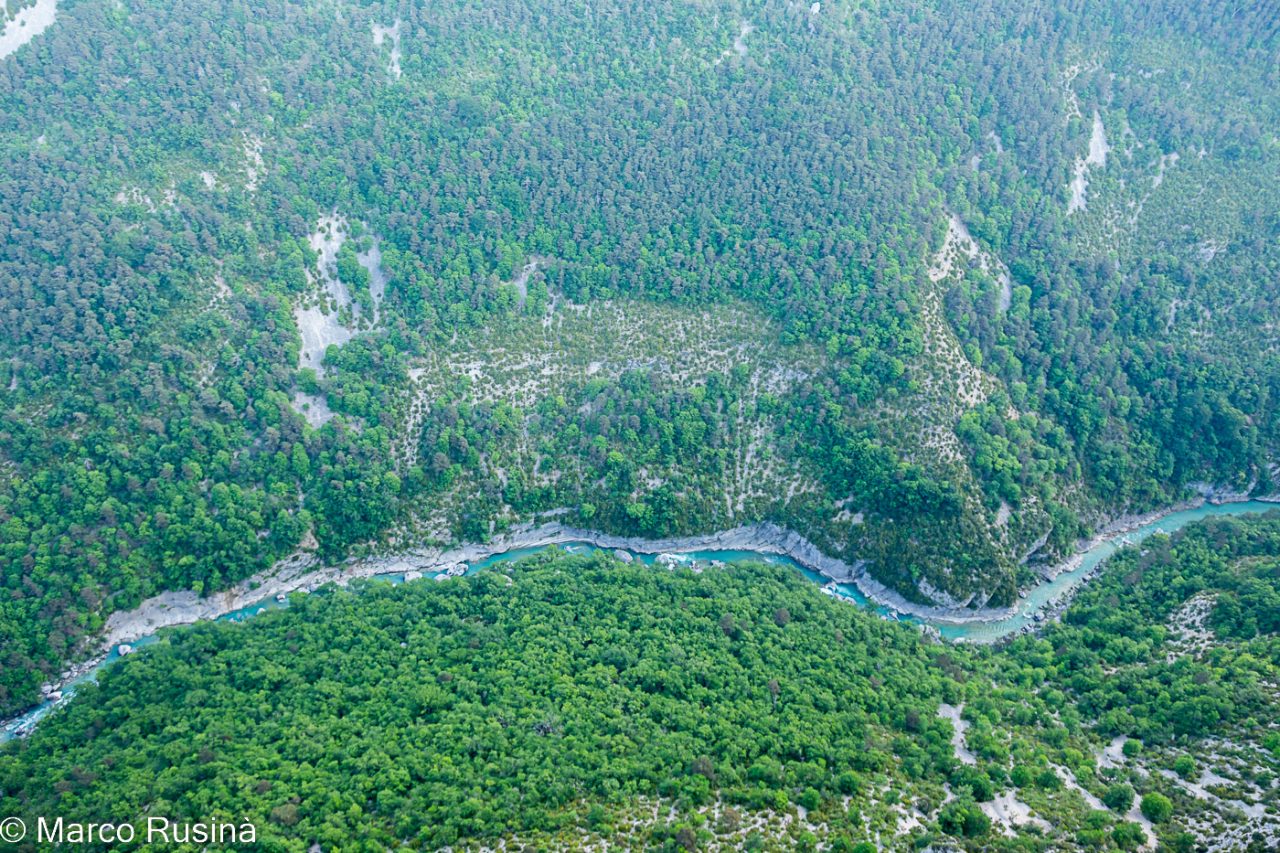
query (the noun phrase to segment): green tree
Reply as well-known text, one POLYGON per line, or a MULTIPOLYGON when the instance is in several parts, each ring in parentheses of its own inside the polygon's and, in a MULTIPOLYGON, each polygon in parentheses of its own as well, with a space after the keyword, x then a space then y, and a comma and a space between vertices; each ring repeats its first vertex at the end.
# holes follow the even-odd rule
POLYGON ((1157 792, 1153 792, 1142 796, 1140 807, 1142 814, 1154 823, 1164 823, 1171 817, 1173 809, 1172 802, 1165 796, 1157 792))

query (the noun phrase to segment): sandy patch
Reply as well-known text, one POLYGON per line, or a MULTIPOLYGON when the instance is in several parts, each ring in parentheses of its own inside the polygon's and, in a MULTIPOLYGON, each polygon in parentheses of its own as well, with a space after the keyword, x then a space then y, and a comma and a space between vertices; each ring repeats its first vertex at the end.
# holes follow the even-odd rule
POLYGON ((1172 662, 1180 657, 1188 656, 1197 657, 1211 646, 1215 638, 1213 631, 1206 624, 1206 620, 1212 611, 1217 599, 1216 593, 1202 592, 1191 597, 1169 617, 1167 624, 1169 629, 1167 661, 1172 662))
POLYGON ((295 411, 302 414, 312 428, 318 428, 322 426, 334 417, 334 413, 329 407, 325 398, 320 395, 309 394, 299 391, 294 394, 291 404, 295 411))
POLYGON ((1166 155, 1161 155, 1158 165, 1158 169, 1157 174, 1152 177, 1152 184, 1153 188, 1158 188, 1164 181, 1166 170, 1175 165, 1179 159, 1179 155, 1176 151, 1166 155))
POLYGON ((369 249, 357 255, 357 261, 370 273, 370 293, 373 303, 373 320, 375 325, 380 319, 380 306, 384 297, 387 281, 386 273, 381 266, 381 255, 379 242, 375 237, 369 249))
POLYGON ((965 260, 971 263, 975 262, 983 272, 995 278, 1000 286, 999 310, 1003 312, 1009 308, 1012 293, 1010 272, 1004 262, 981 247, 973 237, 962 220, 953 212, 948 221, 948 229, 942 246, 931 262, 928 271, 929 278, 935 282, 942 281, 957 272, 964 273, 960 263, 965 260))
MULTIPOLYGON (((348 235, 348 227, 345 219, 334 212, 321 218, 316 228, 309 237, 309 246, 318 256, 319 304, 306 306, 296 304, 294 314, 302 340, 302 347, 299 357, 299 368, 312 367, 320 377, 323 373, 322 362, 327 348, 332 345, 342 345, 352 338, 356 332, 340 319, 340 311, 351 306, 351 296, 336 274, 336 256, 348 235)), ((314 278, 312 271, 307 274, 314 278)))
POLYGON ((1197 247, 1196 254, 1200 261, 1206 263, 1210 263, 1227 248, 1228 244, 1225 240, 1211 238, 1200 243, 1197 247))
MULTIPOLYGON (((1092 809, 1103 811, 1110 811, 1104 803, 1096 796, 1079 784, 1074 774, 1069 768, 1055 764, 1050 765, 1063 781, 1064 785, 1069 789, 1076 791, 1092 809)), ((1146 839, 1140 850, 1153 850, 1157 844, 1153 824, 1141 813, 1139 801, 1136 797, 1134 803, 1124 818, 1139 825, 1142 829, 1146 839)))
POLYGON ((1126 757, 1123 752, 1123 748, 1128 739, 1124 734, 1116 737, 1096 755, 1098 768, 1115 768, 1125 765, 1126 757))
POLYGON ((115 195, 114 200, 119 205, 137 205, 146 208, 149 213, 157 213, 157 206, 150 196, 144 192, 139 186, 134 185, 121 190, 115 195))
MULTIPOLYGON (((337 275, 337 255, 351 233, 347 220, 335 211, 320 219, 307 241, 318 257, 317 268, 307 272, 312 290, 296 303, 293 312, 302 343, 297 367, 314 369, 318 377, 324 375, 323 361, 329 346, 343 346, 369 324, 360 322, 363 310, 337 275)), ((372 324, 377 325, 388 279, 381 265, 381 254, 378 240, 373 238, 368 249, 357 254, 357 261, 370 273, 369 288, 372 301, 372 324)), ((297 391, 291 405, 314 427, 322 425, 334 416, 323 399, 297 391)))
POLYGON ((265 172, 265 164, 262 154, 263 140, 255 134, 243 131, 242 148, 245 159, 245 177, 244 187, 247 192, 254 193, 258 189, 261 175, 265 172))
MULTIPOLYGON (((47 29, 55 22, 57 10, 57 0, 37 0, 33 5, 24 7, 4 23, 3 32, 0 32, 0 59, 4 59, 47 29)), ((4 15, 3 4, 0 4, 0 18, 4 15)))
POLYGON ((725 60, 736 54, 739 58, 745 58, 748 52, 748 47, 745 39, 754 31, 754 25, 745 21, 740 24, 739 32, 734 41, 731 48, 723 51, 719 58, 715 60, 714 65, 718 66, 725 60))
POLYGON ((1071 197, 1068 207, 1068 214, 1087 208, 1088 171, 1092 168, 1104 168, 1107 155, 1110 149, 1107 142, 1104 126, 1099 112, 1095 110, 1093 114, 1093 122, 1088 154, 1084 157, 1077 159, 1074 170, 1074 176, 1069 186, 1071 197))
POLYGON ((976 765, 976 756, 968 749, 965 734, 969 726, 968 721, 962 719, 963 703, 957 707, 944 703, 939 706, 938 717, 951 721, 953 728, 953 733, 951 741, 955 758, 963 764, 976 765))
POLYGON ((1035 826, 1047 832, 1053 829, 1046 820, 1032 814, 1030 806, 1018 800, 1015 792, 1008 791, 996 796, 992 801, 980 803, 980 808, 1007 837, 1017 837, 1019 827, 1035 826))
POLYGON ((528 289, 528 282, 533 273, 537 270, 543 259, 534 257, 523 266, 515 279, 510 283, 515 286, 518 292, 518 304, 521 310, 524 308, 527 301, 528 289))
POLYGON ((389 38, 391 42, 391 48, 387 68, 388 75, 393 80, 398 80, 402 77, 401 61, 402 55, 400 42, 401 30, 401 20, 397 19, 394 24, 388 27, 376 23, 372 24, 372 34, 375 47, 381 47, 389 38))

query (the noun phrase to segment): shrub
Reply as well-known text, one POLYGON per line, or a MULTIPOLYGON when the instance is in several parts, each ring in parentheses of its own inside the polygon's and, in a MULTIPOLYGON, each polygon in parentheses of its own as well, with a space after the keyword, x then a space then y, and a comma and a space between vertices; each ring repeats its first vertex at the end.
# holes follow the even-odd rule
POLYGON ((1153 792, 1144 796, 1140 806, 1142 814, 1154 823, 1163 823, 1169 819, 1173 809, 1171 801, 1165 796, 1157 792, 1153 792))

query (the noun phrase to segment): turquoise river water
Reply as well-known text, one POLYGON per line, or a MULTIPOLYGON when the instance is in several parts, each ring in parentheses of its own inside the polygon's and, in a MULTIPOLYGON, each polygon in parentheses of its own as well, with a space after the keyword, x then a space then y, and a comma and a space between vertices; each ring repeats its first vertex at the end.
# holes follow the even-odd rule
MULTIPOLYGON (((1280 510, 1280 505, 1257 501, 1207 505, 1171 513, 1153 522, 1100 541, 1084 553, 1076 566, 1029 590, 1011 615, 991 621, 971 622, 900 615, 894 609, 869 601, 853 584, 834 584, 788 557, 752 551, 694 551, 668 555, 633 554, 638 562, 652 566, 661 556, 685 564, 720 562, 760 561, 791 566, 815 583, 824 584, 834 597, 871 610, 882 617, 917 624, 927 624, 936 628, 943 638, 955 641, 990 643, 1028 628, 1045 608, 1068 594, 1120 548, 1159 533, 1169 534, 1194 521, 1213 516, 1230 516, 1280 510)), ((63 686, 61 700, 45 702, 28 712, 0 726, 0 743, 27 733, 52 710, 70 699, 79 685, 96 680, 98 672, 121 658, 119 647, 114 647, 97 666, 63 686)), ((596 550, 591 544, 571 542, 556 546, 510 550, 469 564, 466 573, 473 574, 495 565, 520 559, 550 547, 560 547, 574 554, 596 550)), ((217 621, 241 622, 265 611, 286 607, 288 603, 267 599, 220 616, 217 621)), ((157 637, 151 634, 130 644, 135 651, 156 642, 157 637)), ((405 582, 404 574, 385 574, 374 577, 396 584, 405 582)))

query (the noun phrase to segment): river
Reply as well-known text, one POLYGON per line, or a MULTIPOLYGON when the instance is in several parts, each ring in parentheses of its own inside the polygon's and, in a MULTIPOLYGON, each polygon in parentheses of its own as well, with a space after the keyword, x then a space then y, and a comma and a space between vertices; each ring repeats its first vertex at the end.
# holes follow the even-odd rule
MULTIPOLYGON (((698 550, 664 553, 631 553, 633 560, 649 566, 664 561, 690 565, 752 561, 789 565, 836 597, 870 610, 884 618, 934 627, 943 638, 959 642, 992 643, 1035 626, 1053 606, 1064 603, 1080 584, 1089 578, 1101 564, 1121 548, 1158 533, 1169 534, 1190 523, 1209 517, 1251 514, 1280 509, 1280 505, 1256 500, 1223 504, 1209 504, 1170 513, 1138 527, 1097 540, 1074 561, 1068 569, 1028 591, 1006 615, 980 621, 965 618, 929 617, 902 614, 890 606, 871 601, 852 583, 835 583, 788 556, 751 550, 698 550)), ((59 699, 46 701, 26 713, 0 725, 0 743, 28 733, 53 710, 71 699, 79 685, 96 680, 98 671, 120 660, 122 647, 129 654, 158 640, 152 633, 124 646, 113 646, 107 655, 85 672, 62 685, 59 699)), ((467 563, 465 574, 474 574, 490 567, 529 556, 551 547, 562 547, 571 554, 610 549, 579 541, 571 541, 552 546, 517 548, 467 563)), ((267 598, 218 616, 216 621, 242 622, 264 611, 287 607, 287 599, 267 598)), ((374 574, 372 577, 398 584, 407 581, 404 572, 374 574)), ((423 578, 444 578, 444 573, 426 573, 423 578)))

